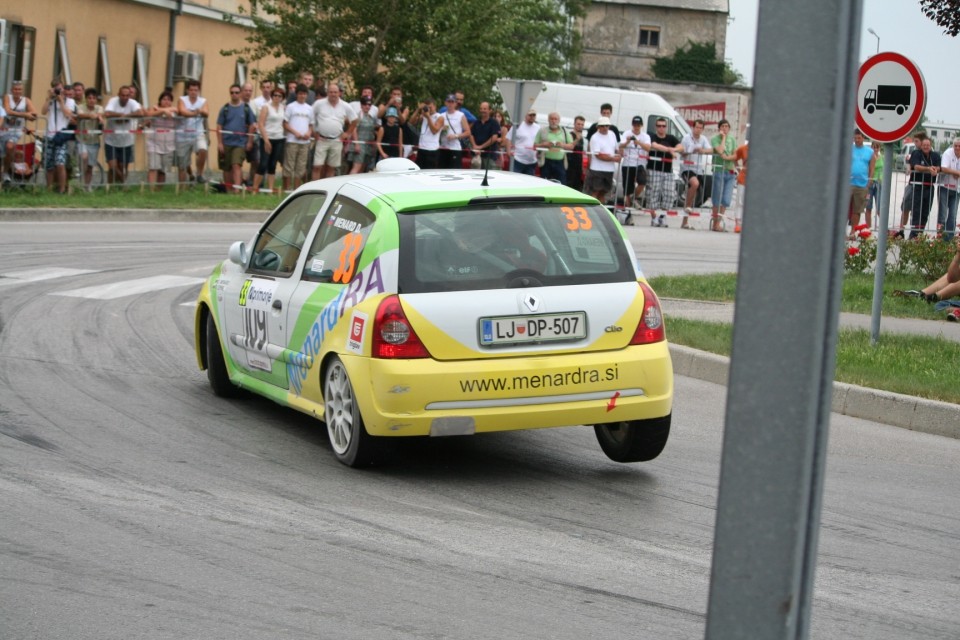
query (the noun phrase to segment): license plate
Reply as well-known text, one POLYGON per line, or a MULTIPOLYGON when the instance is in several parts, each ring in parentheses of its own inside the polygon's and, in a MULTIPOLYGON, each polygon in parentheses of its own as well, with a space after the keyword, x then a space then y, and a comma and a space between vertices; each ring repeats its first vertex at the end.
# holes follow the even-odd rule
POLYGON ((587 334, 585 312, 573 312, 572 313, 537 315, 510 316, 487 318, 480 318, 480 342, 482 346, 488 346, 555 341, 570 341, 585 338, 587 334))

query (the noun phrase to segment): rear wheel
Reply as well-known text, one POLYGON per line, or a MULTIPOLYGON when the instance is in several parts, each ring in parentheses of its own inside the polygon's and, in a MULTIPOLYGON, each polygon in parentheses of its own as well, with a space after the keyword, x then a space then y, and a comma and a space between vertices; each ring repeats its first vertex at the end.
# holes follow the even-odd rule
POLYGON ((220 397, 231 398, 239 396, 242 391, 230 381, 216 325, 212 316, 208 312, 206 320, 206 350, 207 376, 211 387, 216 395, 220 397))
POLYGON ((339 461, 351 467, 366 466, 373 462, 375 458, 376 440, 366 432, 353 389, 345 367, 339 358, 335 358, 326 369, 324 377, 323 394, 325 409, 324 416, 329 438, 334 454, 339 461))
POLYGON ((597 439, 604 453, 612 460, 619 462, 636 462, 653 460, 662 452, 668 439, 671 422, 671 414, 664 417, 646 420, 637 420, 595 425, 594 428, 597 439))

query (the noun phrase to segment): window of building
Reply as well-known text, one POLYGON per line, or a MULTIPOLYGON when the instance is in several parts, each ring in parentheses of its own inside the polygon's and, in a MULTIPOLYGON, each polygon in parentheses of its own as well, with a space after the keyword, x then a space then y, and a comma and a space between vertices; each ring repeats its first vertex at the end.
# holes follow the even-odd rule
POLYGON ((29 96, 32 92, 32 77, 36 32, 34 28, 8 22, 0 19, 0 24, 6 32, 6 36, 2 43, 2 50, 0 50, 0 86, 4 91, 8 89, 12 81, 19 80, 24 83, 24 93, 29 96))
POLYGON ((651 47, 658 48, 660 45, 660 27, 641 26, 639 32, 639 39, 638 44, 642 47, 651 47))
POLYGON ((148 93, 149 46, 144 44, 136 44, 132 84, 136 86, 138 90, 138 102, 142 105, 151 105, 148 93))
POLYGON ((112 91, 109 60, 108 55, 106 38, 100 37, 98 47, 95 87, 98 91, 100 95, 112 95, 112 91))
POLYGON ((235 83, 241 86, 246 83, 247 71, 247 66, 245 62, 238 60, 236 64, 235 75, 235 83))
POLYGON ((53 74, 53 78, 61 81, 65 84, 70 84, 73 82, 72 77, 66 39, 66 33, 62 30, 58 30, 56 39, 53 74))
POLYGON ((931 130, 930 132, 930 136, 933 138, 937 138, 938 137, 938 133, 937 130, 931 130))

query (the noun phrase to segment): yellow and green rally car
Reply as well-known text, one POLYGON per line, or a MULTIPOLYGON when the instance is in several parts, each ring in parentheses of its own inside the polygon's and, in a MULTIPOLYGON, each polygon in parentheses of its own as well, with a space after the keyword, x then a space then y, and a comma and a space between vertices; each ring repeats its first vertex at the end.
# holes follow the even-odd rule
POLYGON ((640 271, 632 248, 614 216, 594 199, 555 183, 515 173, 471 171, 420 171, 407 160, 384 161, 375 173, 338 177, 307 183, 283 201, 249 242, 235 242, 201 289, 195 315, 196 355, 216 395, 230 397, 244 389, 316 417, 326 424, 333 452, 340 461, 353 467, 372 463, 389 437, 445 436, 571 425, 593 425, 602 450, 615 462, 653 460, 665 447, 671 424, 673 374, 659 301, 640 271))

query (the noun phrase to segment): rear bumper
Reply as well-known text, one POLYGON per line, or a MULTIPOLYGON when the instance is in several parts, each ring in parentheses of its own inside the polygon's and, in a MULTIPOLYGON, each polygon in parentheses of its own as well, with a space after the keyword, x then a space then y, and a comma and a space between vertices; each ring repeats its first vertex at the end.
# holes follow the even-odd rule
POLYGON ((673 372, 667 342, 607 352, 446 362, 429 359, 413 360, 382 360, 356 356, 341 356, 348 370, 368 433, 381 436, 451 435, 602 423, 662 417, 672 412, 673 372))

